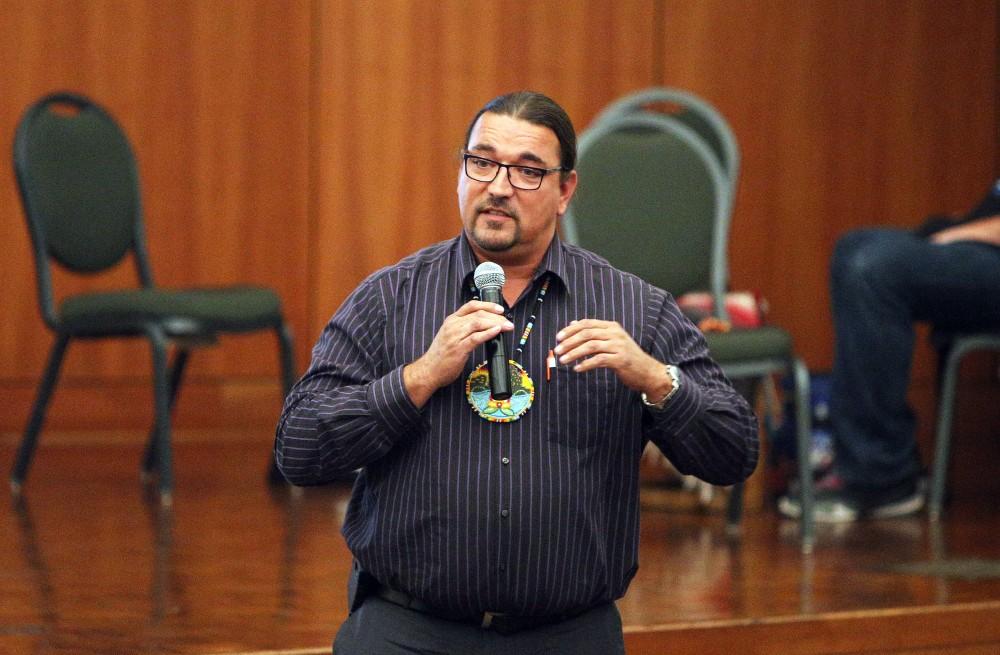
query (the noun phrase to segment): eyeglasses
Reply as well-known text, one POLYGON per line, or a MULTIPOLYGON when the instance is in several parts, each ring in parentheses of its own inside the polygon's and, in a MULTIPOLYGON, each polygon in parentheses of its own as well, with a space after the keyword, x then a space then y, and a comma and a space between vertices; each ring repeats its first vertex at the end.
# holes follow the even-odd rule
POLYGON ((511 164, 505 164, 467 152, 463 154, 465 175, 476 181, 489 183, 496 179, 501 168, 506 168, 509 182, 513 187, 523 190, 538 190, 547 174, 558 171, 563 171, 564 167, 542 168, 511 164))

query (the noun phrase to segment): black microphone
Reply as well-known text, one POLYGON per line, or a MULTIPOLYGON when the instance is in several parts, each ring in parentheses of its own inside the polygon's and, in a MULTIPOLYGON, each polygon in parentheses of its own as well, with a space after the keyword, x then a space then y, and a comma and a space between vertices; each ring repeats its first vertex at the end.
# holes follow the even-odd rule
MULTIPOLYGON (((505 400, 511 397, 510 370, 502 332, 486 343, 489 366, 489 373, 491 393, 492 398, 496 400, 505 400)), ((492 262, 485 262, 478 265, 474 273, 474 282, 480 293, 480 299, 485 302, 491 302, 503 306, 501 291, 505 281, 505 275, 501 266, 492 262)))

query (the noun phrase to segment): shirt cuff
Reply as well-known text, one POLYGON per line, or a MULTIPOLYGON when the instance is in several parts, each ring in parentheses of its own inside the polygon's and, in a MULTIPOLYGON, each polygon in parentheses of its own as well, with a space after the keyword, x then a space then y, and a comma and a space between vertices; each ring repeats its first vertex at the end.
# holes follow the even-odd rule
POLYGON ((663 409, 659 410, 648 407, 645 408, 657 427, 676 434, 682 432, 690 422, 701 413, 705 403, 704 393, 698 385, 693 382, 690 376, 686 376, 681 369, 681 380, 676 392, 666 403, 663 409))
POLYGON ((384 376, 372 382, 369 386, 367 392, 367 400, 372 414, 381 425, 389 436, 395 440, 412 431, 420 425, 422 417, 406 390, 403 381, 403 365, 384 376))

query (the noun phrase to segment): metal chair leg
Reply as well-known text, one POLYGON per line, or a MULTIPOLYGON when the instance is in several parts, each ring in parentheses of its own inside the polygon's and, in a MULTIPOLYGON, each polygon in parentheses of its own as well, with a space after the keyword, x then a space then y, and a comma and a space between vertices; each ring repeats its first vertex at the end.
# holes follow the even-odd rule
POLYGON ((935 452, 930 493, 928 501, 928 513, 932 521, 938 520, 941 514, 945 490, 950 453, 950 443, 961 360, 968 354, 975 351, 986 350, 1000 351, 1000 335, 993 333, 978 333, 980 334, 960 335, 951 341, 945 361, 939 392, 938 414, 936 423, 935 452))
POLYGON ((800 524, 802 553, 812 553, 815 538, 814 493, 810 456, 812 437, 810 399, 810 382, 808 370, 802 360, 796 359, 792 363, 795 386, 795 410, 800 490, 800 503, 801 511, 800 524))
POLYGON ((944 374, 941 383, 936 426, 935 451, 928 511, 930 519, 935 521, 940 518, 946 481, 950 447, 951 427, 953 417, 958 375, 961 360, 965 353, 961 347, 951 349, 947 357, 944 374))
POLYGON ((37 444, 38 437, 44 421, 45 413, 58 377, 63 358, 70 339, 68 334, 58 334, 49 356, 44 375, 37 392, 35 402, 19 448, 11 475, 10 484, 13 493, 19 494, 31 463, 37 444))
MULTIPOLYGON (((764 437, 769 441, 774 433, 774 427, 772 419, 773 407, 773 393, 774 379, 772 375, 768 374, 754 381, 746 390, 745 397, 751 406, 755 406, 758 397, 762 395, 764 404, 764 413, 762 423, 764 437)), ((726 511, 726 531, 731 537, 739 534, 742 517, 744 500, 744 483, 739 483, 731 488, 726 511)))
MULTIPOLYGON (((176 402, 177 395, 182 382, 183 375, 191 352, 185 348, 179 348, 175 354, 173 363, 169 370, 169 384, 168 411, 172 415, 176 402)), ((143 481, 149 480, 158 463, 157 456, 156 438, 157 434, 155 422, 151 428, 144 454, 141 474, 143 481)))
MULTIPOLYGON (((726 509, 726 533, 731 536, 737 536, 740 532, 740 525, 742 518, 744 498, 744 483, 737 483, 731 487, 726 509)), ((745 378, 736 381, 735 388, 753 407, 763 382, 765 387, 770 376, 765 376, 760 378, 745 378)), ((769 427, 765 421, 765 435, 769 435, 769 427)))
POLYGON ((163 330, 156 326, 148 326, 146 332, 151 344, 152 358, 155 416, 154 423, 156 458, 159 477, 160 503, 165 506, 172 506, 173 478, 171 443, 170 396, 167 366, 167 351, 169 342, 163 330))

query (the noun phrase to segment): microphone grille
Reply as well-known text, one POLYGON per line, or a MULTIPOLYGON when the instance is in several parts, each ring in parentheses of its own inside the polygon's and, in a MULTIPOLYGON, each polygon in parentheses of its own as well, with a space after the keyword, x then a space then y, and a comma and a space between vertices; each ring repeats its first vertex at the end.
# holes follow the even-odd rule
POLYGON ((493 262, 483 262, 476 267, 474 274, 474 280, 475 284, 478 289, 491 288, 502 288, 505 282, 505 275, 501 266, 493 262))

